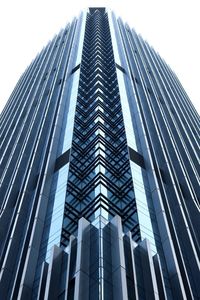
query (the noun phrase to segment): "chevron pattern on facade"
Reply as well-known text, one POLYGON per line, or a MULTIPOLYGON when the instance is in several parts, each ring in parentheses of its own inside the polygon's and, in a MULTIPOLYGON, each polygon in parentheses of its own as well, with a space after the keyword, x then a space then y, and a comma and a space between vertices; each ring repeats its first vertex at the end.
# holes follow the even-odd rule
POLYGON ((92 14, 88 14, 86 24, 81 66, 81 70, 75 118, 74 130, 70 161, 63 227, 61 244, 66 246, 71 234, 76 232, 78 221, 81 216, 90 221, 94 221, 94 219, 101 215, 108 219, 117 214, 121 217, 125 232, 130 230, 135 241, 141 240, 137 218, 137 212, 132 179, 126 138, 117 79, 116 72, 116 65, 114 59, 107 14, 97 10, 92 14))

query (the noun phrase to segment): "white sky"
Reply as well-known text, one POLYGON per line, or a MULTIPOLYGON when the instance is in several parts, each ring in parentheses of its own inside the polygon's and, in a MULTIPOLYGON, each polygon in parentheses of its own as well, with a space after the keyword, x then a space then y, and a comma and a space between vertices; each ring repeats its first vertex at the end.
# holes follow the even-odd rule
POLYGON ((199 79, 200 61, 200 0, 157 0, 93 0, 33 0, 2 0, 0 6, 0 35, 1 39, 0 56, 0 111, 1 111, 18 80, 20 76, 36 55, 56 33, 70 21, 74 16, 78 16, 81 9, 90 6, 105 6, 110 7, 119 16, 139 33, 154 47, 176 73, 186 91, 197 110, 200 112, 200 92, 199 87, 200 83, 199 79))

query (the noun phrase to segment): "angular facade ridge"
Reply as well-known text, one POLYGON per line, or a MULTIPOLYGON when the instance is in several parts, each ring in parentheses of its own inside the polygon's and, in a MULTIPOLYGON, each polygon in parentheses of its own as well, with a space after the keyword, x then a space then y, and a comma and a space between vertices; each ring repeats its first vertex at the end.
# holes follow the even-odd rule
POLYGON ((98 299, 100 291, 103 299, 139 299, 139 293, 141 296, 141 289, 143 297, 154 299, 167 299, 159 257, 157 254, 153 256, 150 249, 150 244, 146 239, 138 244, 133 241, 130 232, 125 235, 123 233, 121 220, 120 216, 116 216, 106 225, 102 223, 102 227, 97 228, 82 217, 79 221, 77 238, 71 236, 69 247, 64 249, 54 246, 49 263, 44 262, 40 282, 39 295, 39 299, 57 299, 63 289, 65 292, 65 299, 71 299, 74 294, 74 299, 98 299), (140 274, 142 268, 145 272, 143 280, 140 274), (101 275, 99 275, 99 267, 101 270, 101 275))

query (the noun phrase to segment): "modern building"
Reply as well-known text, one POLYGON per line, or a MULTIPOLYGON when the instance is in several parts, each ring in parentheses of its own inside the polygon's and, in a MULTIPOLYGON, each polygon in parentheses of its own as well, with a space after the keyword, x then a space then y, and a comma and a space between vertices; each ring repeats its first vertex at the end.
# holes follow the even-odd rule
POLYGON ((21 77, 1 114, 0 125, 0 287, 0 299, 32 299, 103 300, 200 299, 200 255, 199 156, 199 117, 182 86, 174 73, 161 57, 139 36, 106 8, 89 8, 57 35, 32 62, 21 77))

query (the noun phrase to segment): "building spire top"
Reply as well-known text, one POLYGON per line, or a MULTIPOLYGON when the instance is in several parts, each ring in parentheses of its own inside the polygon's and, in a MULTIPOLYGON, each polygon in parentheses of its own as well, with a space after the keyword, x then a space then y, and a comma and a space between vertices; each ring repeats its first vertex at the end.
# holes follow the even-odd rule
POLYGON ((90 7, 89 10, 92 15, 96 10, 98 10, 102 13, 105 13, 105 7, 90 7))

